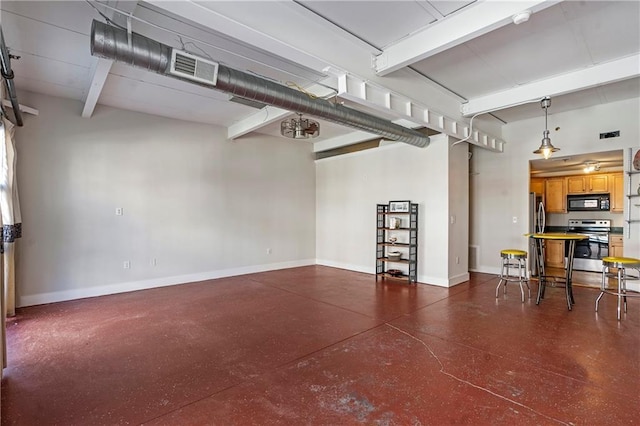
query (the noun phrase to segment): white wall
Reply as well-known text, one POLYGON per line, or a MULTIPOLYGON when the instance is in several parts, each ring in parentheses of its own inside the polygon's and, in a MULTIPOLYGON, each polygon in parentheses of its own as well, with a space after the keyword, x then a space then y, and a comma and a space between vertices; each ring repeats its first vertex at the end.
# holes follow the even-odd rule
POLYGON ((82 103, 24 92, 20 101, 40 110, 39 117, 25 116, 25 127, 17 129, 18 176, 23 222, 23 236, 18 245, 18 305, 28 305, 272 269, 315 263, 315 169, 311 144, 274 137, 252 136, 231 142, 226 139, 226 129, 98 106, 92 119, 81 118, 82 103), (124 209, 124 216, 115 216, 116 206, 124 209), (125 259, 131 262, 131 269, 122 269, 125 259))
MULTIPOLYGON (((478 272, 499 273, 499 250, 506 248, 527 249, 527 240, 523 236, 528 230, 527 202, 529 179, 529 161, 539 157, 531 152, 539 147, 544 129, 544 117, 541 110, 541 118, 518 121, 504 126, 503 135, 508 144, 501 155, 478 149, 473 150, 471 189, 472 194, 470 244, 479 246, 479 257, 478 272), (518 223, 511 222, 513 217, 518 217, 518 223)), ((549 123, 552 143, 561 150, 553 156, 566 156, 588 153, 624 149, 626 165, 628 162, 628 148, 633 147, 634 153, 640 146, 640 127, 637 120, 640 115, 640 100, 634 99, 556 114, 550 108, 549 123), (598 133, 620 129, 621 137, 601 140, 598 133)), ((631 238, 624 238, 624 252, 626 256, 640 257, 640 229, 638 224, 634 224, 631 230, 631 238)))
POLYGON ((468 173, 466 143, 449 150, 449 137, 440 135, 431 138, 431 144, 423 149, 400 143, 316 161, 316 217, 317 223, 316 250, 317 260, 320 264, 371 273, 375 273, 376 204, 396 200, 409 200, 419 204, 418 282, 447 286, 456 284, 468 278, 466 261, 468 224, 466 218, 467 192, 457 194, 455 201, 450 202, 451 181, 456 182, 455 188, 465 191, 468 173), (450 250, 454 250, 460 256, 461 264, 451 271, 449 262, 450 250), (450 209, 454 209, 459 219, 454 225, 449 225, 450 209), (455 158, 455 168, 450 167, 450 158, 455 158), (450 242, 450 232, 456 237, 454 242, 450 242), (450 231, 449 226, 462 230, 450 231))
POLYGON ((451 148, 449 160, 449 233, 449 276, 451 281, 456 284, 468 280, 469 276, 468 250, 469 242, 469 151, 467 143, 460 143, 451 148))

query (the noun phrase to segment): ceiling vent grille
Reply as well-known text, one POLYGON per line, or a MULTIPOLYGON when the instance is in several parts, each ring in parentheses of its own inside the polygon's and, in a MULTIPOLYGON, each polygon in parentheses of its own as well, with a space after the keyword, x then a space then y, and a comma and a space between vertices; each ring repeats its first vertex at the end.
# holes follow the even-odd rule
POLYGON ((190 54, 186 52, 173 49, 169 73, 201 83, 215 86, 217 81, 218 69, 219 64, 190 54))

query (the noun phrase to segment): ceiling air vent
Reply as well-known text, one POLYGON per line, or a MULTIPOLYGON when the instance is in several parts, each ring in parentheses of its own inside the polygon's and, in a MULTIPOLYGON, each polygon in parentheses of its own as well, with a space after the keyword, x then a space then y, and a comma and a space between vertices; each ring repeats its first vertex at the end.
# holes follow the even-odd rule
POLYGON ((218 67, 218 63, 196 56, 186 52, 173 49, 172 52, 171 63, 169 73, 176 76, 209 85, 215 86, 217 81, 218 67))

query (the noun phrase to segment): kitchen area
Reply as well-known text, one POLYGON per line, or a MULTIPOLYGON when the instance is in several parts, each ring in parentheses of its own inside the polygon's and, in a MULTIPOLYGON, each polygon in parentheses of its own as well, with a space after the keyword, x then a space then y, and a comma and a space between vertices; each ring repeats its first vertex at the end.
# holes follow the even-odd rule
MULTIPOLYGON (((607 256, 622 256, 624 247, 625 218, 626 190, 622 150, 610 151, 530 161, 529 214, 530 232, 560 232, 585 234, 590 237, 586 240, 577 242, 574 255, 574 281, 576 285, 600 286, 602 264, 601 259, 607 256)), ((565 241, 545 241, 545 267, 563 269, 567 263, 568 248, 565 241)), ((537 272, 534 257, 530 255, 530 268, 534 276, 537 272)), ((530 253, 534 253, 531 246, 530 253)))

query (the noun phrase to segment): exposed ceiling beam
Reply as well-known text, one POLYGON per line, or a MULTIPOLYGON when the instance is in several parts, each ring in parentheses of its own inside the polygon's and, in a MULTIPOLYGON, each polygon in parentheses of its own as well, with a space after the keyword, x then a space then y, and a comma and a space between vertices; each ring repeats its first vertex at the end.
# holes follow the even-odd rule
POLYGON ((333 33, 339 33, 344 38, 373 54, 377 54, 381 53, 381 50, 362 39, 321 15, 317 13, 302 3, 294 1, 283 2, 283 5, 290 8, 300 15, 313 20, 314 23, 333 33))
POLYGON ((381 136, 363 131, 354 131, 348 133, 330 138, 313 144, 313 152, 320 152, 342 147, 370 140, 381 136))
POLYGON ((103 88, 112 65, 113 61, 101 58, 95 58, 91 69, 92 75, 91 82, 82 112, 82 117, 87 118, 91 117, 103 88))
POLYGON ((470 6, 451 16, 410 36, 387 48, 380 54, 374 57, 374 66, 377 74, 383 76, 399 69, 405 67, 504 26, 512 23, 512 16, 525 10, 529 10, 534 13, 559 3, 559 0, 529 0, 527 1, 482 1, 470 6))
MULTIPOLYGON (((26 106, 22 104, 19 104, 19 108, 22 112, 33 115, 38 116, 40 111, 36 109, 31 107, 26 106)), ((10 100, 6 99, 2 101, 2 105, 9 108, 13 108, 13 105, 10 100)))
POLYGON ((515 88, 472 99, 462 105, 461 110, 464 116, 471 116, 477 114, 495 111, 540 99, 546 96, 557 96, 639 76, 640 72, 640 56, 639 54, 597 65, 584 69, 519 86, 515 88))
POLYGON ((460 140, 465 139, 470 144, 493 151, 502 152, 505 142, 501 139, 477 129, 471 129, 468 124, 446 116, 436 111, 430 109, 400 94, 392 92, 387 89, 351 75, 346 74, 338 78, 339 88, 338 95, 342 98, 379 111, 386 115, 411 122, 448 135, 460 140))
POLYGON ((154 0, 147 0, 147 2, 159 8, 189 20, 227 35, 243 42, 257 47, 280 57, 284 58, 311 69, 320 72, 330 64, 273 37, 256 30, 251 27, 219 13, 203 5, 190 0, 176 1, 154 0))
POLYGON ((247 134, 284 118, 292 114, 293 112, 272 106, 266 106, 250 116, 233 124, 227 128, 228 138, 232 140, 247 134))
MULTIPOLYGON (((113 61, 101 58, 93 58, 92 66, 90 70, 91 76, 91 82, 85 99, 85 103, 81 114, 83 118, 87 118, 91 117, 104 86, 112 65, 113 61)), ((109 6, 115 7, 124 12, 133 13, 137 5, 137 1, 124 1, 110 0, 105 3, 109 6)), ((119 24, 127 27, 127 19, 122 15, 110 10, 104 10, 103 13, 115 22, 121 23, 119 24)))

